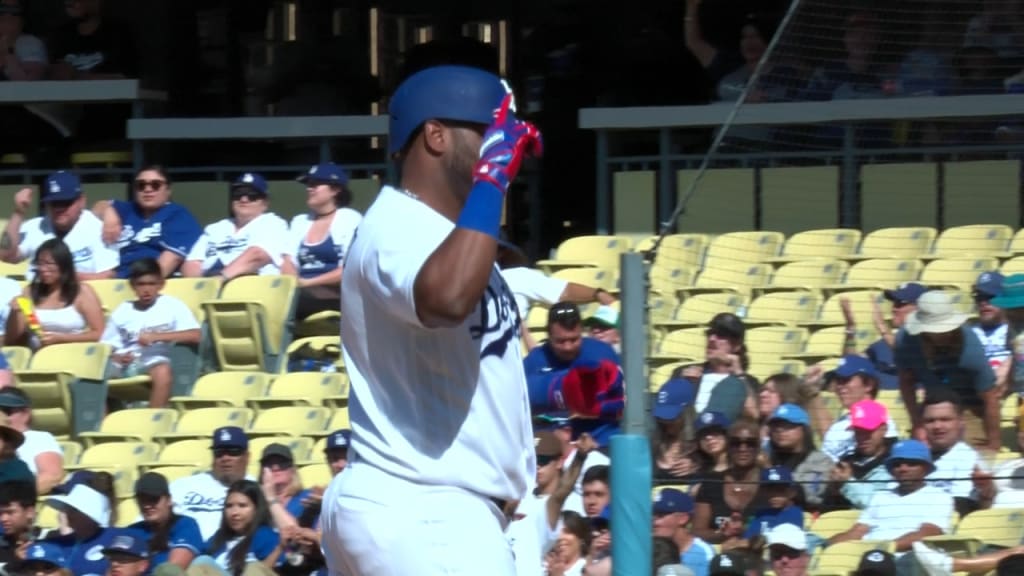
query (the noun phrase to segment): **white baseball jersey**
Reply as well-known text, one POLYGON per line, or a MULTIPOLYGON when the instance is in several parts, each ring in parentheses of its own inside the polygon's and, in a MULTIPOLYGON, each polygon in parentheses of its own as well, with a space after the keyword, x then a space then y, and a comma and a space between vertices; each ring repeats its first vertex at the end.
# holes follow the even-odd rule
MULTIPOLYGON (((116 268, 120 262, 120 257, 116 247, 106 245, 102 240, 102 222, 90 211, 84 210, 75 224, 62 239, 72 253, 77 273, 94 273, 103 272, 116 268)), ((48 217, 36 217, 25 221, 21 224, 18 252, 20 260, 33 259, 40 245, 57 236, 48 217)), ((34 267, 30 266, 27 276, 30 281, 34 276, 34 267)))
POLYGON ((142 364, 148 368, 155 364, 168 361, 172 344, 167 342, 156 342, 144 347, 140 346, 138 342, 139 334, 143 332, 171 332, 200 329, 199 324, 191 310, 184 302, 172 296, 160 294, 151 306, 145 310, 136 309, 133 301, 123 302, 111 314, 100 342, 110 344, 117 353, 132 352, 139 352, 142 364))
POLYGON ((988 331, 976 324, 971 327, 973 331, 980 341, 983 347, 985 354, 993 368, 997 367, 1011 356, 1012 351, 1008 347, 1008 324, 1003 323, 988 331))
POLYGON ((520 314, 525 319, 531 302, 538 302, 549 306, 558 302, 568 283, 567 281, 547 276, 541 271, 525 267, 504 268, 501 273, 513 294, 520 314))
POLYGON ((960 441, 952 447, 943 455, 934 460, 935 470, 927 477, 930 485, 941 489, 948 493, 955 498, 972 498, 973 484, 971 476, 979 462, 979 455, 974 449, 964 442, 960 441))
POLYGON ((349 414, 353 433, 351 447, 362 463, 417 484, 459 487, 484 496, 520 501, 535 477, 535 455, 529 407, 519 343, 519 324, 511 292, 495 266, 483 298, 471 315, 458 327, 426 328, 417 317, 413 283, 427 259, 453 230, 454 224, 410 194, 385 186, 363 219, 347 257, 342 282, 342 338, 346 367, 351 383, 349 414))
POLYGON ((186 260, 191 261, 201 261, 204 273, 227 266, 244 253, 249 247, 256 246, 264 249, 271 258, 271 262, 261 267, 258 273, 262 275, 279 275, 283 254, 288 253, 286 246, 289 237, 287 224, 281 217, 267 211, 237 230, 233 219, 226 218, 206 226, 203 233, 190 251, 186 260))
POLYGON ((220 526, 228 487, 216 480, 210 472, 203 472, 198 474, 177 479, 169 483, 169 489, 176 513, 192 517, 197 523, 204 541, 209 540, 220 526))

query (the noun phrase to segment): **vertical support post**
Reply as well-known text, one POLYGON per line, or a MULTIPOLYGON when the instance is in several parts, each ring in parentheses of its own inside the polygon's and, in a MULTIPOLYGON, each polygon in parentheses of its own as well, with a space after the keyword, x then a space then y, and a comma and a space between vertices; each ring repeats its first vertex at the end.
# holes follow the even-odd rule
MULTIPOLYGON (((132 165, 133 173, 137 173, 144 164, 144 146, 142 140, 136 139, 132 139, 132 165)), ((132 118, 142 118, 144 115, 144 103, 140 100, 134 100, 132 103, 132 118)))
POLYGON ((331 151, 329 139, 325 137, 319 140, 319 163, 326 163, 331 161, 331 151))
POLYGON ((652 572, 652 518, 651 497, 652 471, 647 427, 649 398, 644 371, 646 352, 646 303, 647 287, 645 266, 640 253, 628 253, 621 256, 622 299, 621 308, 622 341, 624 346, 622 357, 627 400, 621 434, 612 437, 611 442, 611 483, 612 567, 614 576, 649 576, 652 572))
POLYGON ((841 176, 840 208, 839 223, 842 228, 859 228, 860 222, 859 197, 859 170, 855 156, 856 144, 856 127, 851 123, 846 123, 843 129, 843 148, 841 176))
MULTIPOLYGON (((667 222, 674 211, 676 200, 676 180, 669 156, 671 152, 671 135, 668 128, 660 128, 658 134, 658 154, 659 158, 658 175, 657 207, 658 233, 664 232, 663 223, 667 222)), ((676 223, 671 222, 667 231, 674 231, 676 223)))
POLYGON ((611 206, 610 176, 608 162, 608 135, 606 130, 598 129, 596 133, 596 210, 596 233, 600 235, 606 235, 611 233, 610 204, 611 206))

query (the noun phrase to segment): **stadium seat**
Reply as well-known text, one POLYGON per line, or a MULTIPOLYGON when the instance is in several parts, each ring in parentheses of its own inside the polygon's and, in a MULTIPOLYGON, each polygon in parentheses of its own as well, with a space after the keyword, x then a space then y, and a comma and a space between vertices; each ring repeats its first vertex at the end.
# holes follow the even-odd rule
POLYGON ((963 554, 974 557, 983 546, 1007 548, 1018 546, 1024 538, 1024 510, 1010 509, 985 509, 972 512, 961 518, 954 534, 927 537, 924 540, 928 545, 942 549, 954 555, 963 554))
MULTIPOLYGON (((348 411, 348 407, 344 407, 334 409, 328 422, 323 430, 313 430, 307 432, 303 435, 307 436, 319 438, 325 437, 335 430, 349 429, 351 428, 348 411)), ((314 456, 319 457, 315 453, 314 456)))
POLYGON ((839 284, 822 287, 822 290, 830 295, 836 292, 868 288, 889 289, 905 282, 916 281, 920 275, 923 265, 920 260, 912 259, 888 258, 875 258, 859 261, 850 267, 843 282, 839 284))
MULTIPOLYGON (((786 358, 799 359, 809 363, 815 363, 828 358, 843 354, 847 336, 845 326, 829 326, 811 333, 802 351, 798 353, 786 354, 786 358)), ((855 336, 856 350, 865 350, 878 336, 875 330, 859 329, 855 336)))
POLYGON ((819 317, 813 321, 807 321, 800 323, 810 327, 844 326, 845 320, 840 303, 844 299, 849 300, 852 313, 858 326, 873 326, 873 311, 875 303, 882 308, 883 316, 887 318, 891 316, 891 309, 885 305, 883 294, 881 290, 856 290, 848 292, 841 292, 830 296, 822 306, 819 317))
POLYGON ((146 442, 150 441, 155 435, 172 431, 178 419, 178 412, 171 409, 136 408, 117 411, 111 413, 104 418, 97 432, 84 432, 78 435, 87 449, 97 444, 109 442, 130 440, 146 442))
POLYGON ((77 464, 83 451, 83 447, 79 442, 70 440, 61 440, 57 442, 60 446, 63 454, 63 460, 65 464, 77 464))
POLYGON ((649 288, 650 292, 669 298, 675 303, 677 293, 682 289, 693 286, 696 275, 696 268, 672 267, 667 264, 654 263, 649 270, 648 279, 650 284, 649 288))
POLYGON ((551 276, 567 282, 571 282, 595 288, 601 288, 607 291, 612 291, 618 289, 618 268, 580 267, 578 268, 562 268, 553 272, 551 276))
POLYGON ((674 330, 689 327, 706 325, 716 314, 725 312, 734 313, 741 307, 746 305, 746 300, 744 296, 733 293, 720 292, 694 295, 686 299, 677 307, 671 319, 657 323, 655 328, 665 333, 674 330))
POLYGON ((854 229, 820 229, 799 232, 789 237, 784 243, 781 255, 767 260, 771 262, 788 262, 816 258, 833 259, 854 254, 861 240, 861 231, 854 229))
POLYGON ((77 168, 92 166, 99 166, 111 168, 121 165, 131 165, 133 157, 131 151, 123 150, 113 150, 109 151, 88 151, 78 152, 71 154, 71 164, 77 168))
POLYGON ((784 236, 781 232, 759 231, 748 231, 723 234, 714 238, 708 247, 705 260, 712 261, 727 262, 748 264, 766 261, 777 256, 785 240, 784 236))
POLYGON ((184 302, 202 325, 205 319, 205 312, 201 303, 217 299, 221 286, 220 281, 214 278, 186 278, 168 278, 161 293, 173 296, 184 302))
POLYGON ((79 433, 97 429, 105 409, 106 393, 104 378, 111 351, 109 345, 97 343, 66 343, 44 347, 34 354, 28 370, 15 371, 15 377, 19 385, 31 399, 33 407, 33 422, 36 429, 47 431, 57 436, 79 433))
POLYGON ((695 363, 691 361, 688 362, 684 361, 682 362, 672 362, 655 366, 648 369, 648 384, 649 392, 656 393, 666 381, 670 379, 673 372, 677 369, 695 363))
POLYGON ((978 257, 990 255, 994 256, 1006 253, 1014 231, 1009 226, 1003 225, 986 225, 980 224, 951 227, 944 230, 935 241, 932 252, 931 257, 944 258, 973 256, 978 257))
POLYGON ((341 340, 338 334, 327 336, 313 336, 305 337, 292 341, 286 349, 279 373, 283 374, 289 371, 288 360, 301 349, 308 346, 311 354, 322 355, 324 359, 334 359, 334 366, 340 372, 344 371, 344 358, 341 349, 341 340))
POLYGON ((190 410, 181 414, 173 432, 154 435, 154 440, 163 445, 180 440, 199 438, 209 440, 214 430, 222 426, 237 426, 246 429, 253 416, 253 412, 250 408, 230 407, 208 407, 190 410))
POLYGON ((22 370, 26 370, 29 366, 31 360, 32 352, 29 348, 21 346, 3 346, 2 351, 6 359, 11 370, 17 371, 22 370))
POLYGON ((862 556, 867 552, 878 549, 890 552, 894 551, 894 543, 890 541, 849 540, 831 545, 818 552, 812 560, 810 568, 813 574, 828 573, 849 574, 857 570, 862 556))
POLYGON ((117 519, 116 526, 120 528, 124 528, 129 526, 142 518, 135 498, 123 498, 118 502, 117 509, 117 519))
POLYGON ((774 271, 768 285, 754 288, 754 295, 765 293, 794 290, 816 290, 822 287, 841 283, 849 268, 849 264, 845 261, 824 259, 816 259, 812 260, 800 260, 786 263, 774 271))
POLYGON ((660 322, 671 319, 676 308, 676 301, 673 295, 663 295, 653 292, 649 292, 647 296, 648 322, 653 326, 660 322))
POLYGON ((803 349, 809 333, 806 328, 769 326, 751 328, 746 331, 744 342, 752 357, 780 358, 789 354, 798 353, 803 349))
POLYGON ((41 505, 37 506, 36 526, 45 530, 53 530, 59 528, 60 524, 60 516, 58 510, 51 506, 45 504, 46 500, 41 498, 41 505))
POLYGON ((198 468, 210 466, 212 460, 211 443, 209 438, 202 439, 194 438, 171 442, 165 445, 156 458, 151 461, 140 463, 140 467, 150 469, 180 466, 198 468))
POLYGON ((886 258, 920 258, 930 253, 933 242, 938 233, 933 227, 893 227, 880 229, 865 235, 857 254, 845 257, 849 259, 886 258))
POLYGON ((147 472, 157 473, 165 477, 169 483, 178 479, 191 476, 201 471, 201 467, 191 466, 158 466, 160 467, 149 468, 147 472))
POLYGON ((999 266, 998 261, 995 257, 980 257, 976 258, 960 257, 958 258, 943 258, 932 260, 924 268, 919 279, 920 283, 932 289, 948 289, 970 291, 980 273, 997 270, 999 266))
POLYGON ((1006 276, 1019 273, 1024 273, 1024 256, 1015 256, 1005 261, 1000 268, 1000 271, 1006 276))
POLYGON ((340 334, 340 325, 341 315, 339 311, 329 310, 319 312, 315 313, 301 320, 297 320, 294 330, 294 334, 296 338, 320 336, 330 336, 340 334))
POLYGON ((155 460, 160 451, 160 446, 154 442, 110 442, 94 445, 85 449, 80 458, 78 464, 72 465, 65 464, 65 469, 69 471, 80 469, 107 468, 129 468, 133 469, 143 463, 155 460))
POLYGON ((338 373, 306 372, 292 372, 281 375, 271 383, 266 395, 258 397, 249 398, 246 404, 258 411, 280 406, 318 406, 324 404, 327 397, 342 397, 347 399, 348 393, 348 379, 344 374, 338 373))
POLYGON ((1021 228, 1013 235, 1009 242, 1007 250, 1005 253, 997 255, 1002 258, 1009 258, 1024 255, 1024 228, 1021 228))
POLYGON ((790 291, 765 294, 755 299, 750 305, 743 320, 748 328, 760 325, 780 325, 784 326, 817 319, 822 301, 821 295, 816 291, 790 291))
POLYGON ((858 520, 862 512, 861 510, 851 509, 828 512, 821 515, 813 522, 808 531, 824 539, 830 538, 851 528, 858 520))
POLYGON ((648 358, 648 364, 653 367, 671 362, 704 360, 706 354, 707 338, 704 327, 696 327, 671 331, 659 343, 655 353, 648 358))
POLYGON ((203 375, 195 384, 190 396, 176 396, 171 398, 169 402, 176 410, 182 411, 204 407, 245 407, 247 399, 261 396, 265 393, 271 379, 271 375, 261 372, 241 372, 216 372, 203 375))
MULTIPOLYGON (((699 269, 702 265, 706 249, 710 241, 710 237, 705 234, 686 233, 665 235, 658 245, 653 264, 674 268, 682 268, 699 269)), ((637 244, 633 249, 637 252, 647 252, 653 249, 658 236, 652 236, 637 244)))
POLYGON ((121 279, 98 279, 85 282, 96 292, 102 307, 108 316, 122 303, 134 299, 135 295, 127 280, 121 279))
POLYGON ((281 406, 268 409, 259 413, 256 417, 247 433, 251 438, 259 436, 300 436, 308 432, 323 431, 330 415, 329 409, 324 407, 281 406))
POLYGON ((790 374, 801 376, 806 373, 807 367, 805 363, 799 360, 791 359, 769 360, 765 360, 755 357, 752 361, 746 372, 762 382, 771 376, 782 373, 790 374))
POLYGON ((970 290, 952 289, 946 289, 940 291, 948 295, 955 309, 959 312, 973 316, 976 312, 976 305, 974 301, 970 290))
POLYGON ((278 370, 291 333, 291 324, 294 313, 296 289, 296 278, 291 276, 243 276, 228 282, 223 288, 219 299, 203 302, 219 370, 236 370, 273 372, 278 370))
POLYGON ((16 263, 0 262, 0 276, 20 281, 26 279, 29 266, 28 260, 16 263))
POLYGON ((627 236, 581 236, 567 239, 557 247, 554 259, 540 260, 535 265, 549 274, 563 268, 584 267, 600 267, 618 269, 621 254, 629 251, 633 243, 627 236))
POLYGON ((330 467, 326 464, 314 464, 303 466, 297 470, 304 488, 317 487, 325 487, 331 482, 332 476, 330 467))
POLYGON ((731 292, 745 295, 749 295, 757 287, 767 284, 771 271, 771 265, 763 263, 744 264, 736 260, 716 260, 709 258, 706 262, 705 267, 696 280, 693 287, 683 288, 677 291, 677 296, 680 302, 693 295, 711 292, 731 292))

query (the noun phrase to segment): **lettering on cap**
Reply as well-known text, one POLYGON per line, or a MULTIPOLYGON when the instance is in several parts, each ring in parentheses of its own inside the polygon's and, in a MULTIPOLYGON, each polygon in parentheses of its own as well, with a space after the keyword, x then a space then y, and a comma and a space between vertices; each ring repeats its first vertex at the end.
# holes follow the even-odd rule
POLYGON ((657 402, 662 403, 663 403, 667 402, 668 398, 668 392, 664 390, 658 392, 657 402))
POLYGON ((867 560, 873 562, 881 562, 885 559, 881 552, 876 551, 871 553, 867 556, 867 560))

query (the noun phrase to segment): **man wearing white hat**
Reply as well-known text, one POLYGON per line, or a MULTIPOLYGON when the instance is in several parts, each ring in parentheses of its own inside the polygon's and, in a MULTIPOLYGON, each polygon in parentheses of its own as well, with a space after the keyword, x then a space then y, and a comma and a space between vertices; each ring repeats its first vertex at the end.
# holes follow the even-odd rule
POLYGON ((803 529, 793 524, 781 524, 768 531, 765 535, 770 557, 771 567, 777 576, 807 576, 807 570, 810 560, 806 534, 803 529))
POLYGON ((1000 447, 1000 399, 995 375, 988 361, 982 344, 972 329, 966 325, 967 315, 957 311, 948 295, 939 291, 928 291, 920 297, 917 304, 918 308, 907 317, 904 327, 905 337, 898 339, 895 358, 899 373, 901 395, 914 427, 916 437, 923 437, 920 407, 916 395, 918 384, 926 389, 949 388, 959 393, 964 405, 965 441, 997 452, 1000 447))

